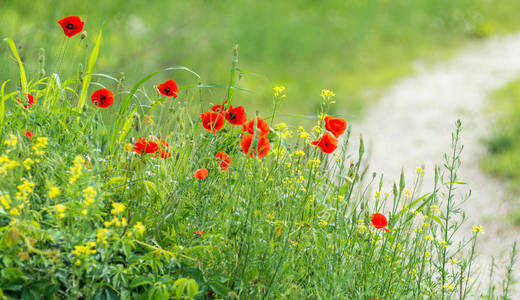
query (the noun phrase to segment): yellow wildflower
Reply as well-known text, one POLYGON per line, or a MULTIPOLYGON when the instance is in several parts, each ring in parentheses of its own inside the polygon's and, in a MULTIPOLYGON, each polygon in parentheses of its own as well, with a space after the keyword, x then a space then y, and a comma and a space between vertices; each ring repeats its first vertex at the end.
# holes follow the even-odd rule
POLYGON ((112 205, 113 209, 111 211, 112 214, 119 214, 123 212, 126 208, 125 204, 121 203, 119 203, 113 202, 112 205))
POLYGON ((28 158, 24 160, 23 164, 26 169, 26 170, 30 170, 32 165, 36 162, 30 158, 28 158))
POLYGON ((427 235, 425 238, 425 240, 429 241, 427 240, 433 240, 433 236, 432 235, 427 235))
POLYGON ((431 255, 429 251, 426 251, 424 254, 425 258, 427 258, 431 255))
POLYGON ((69 184, 70 182, 72 184, 78 180, 82 173, 82 169, 85 162, 85 161, 80 155, 76 156, 73 162, 73 164, 70 168, 70 173, 69 184))
POLYGON ((19 216, 20 214, 19 210, 16 208, 12 208, 9 212, 10 214, 15 216, 19 216))
POLYGON ((416 173, 420 176, 424 176, 424 171, 421 167, 417 167, 416 169, 416 173))
POLYGON ((302 126, 299 126, 297 132, 298 130, 298 134, 301 139, 307 140, 310 136, 302 126))
POLYGON ((329 223, 324 220, 322 218, 319 222, 319 225, 322 226, 327 226, 328 224, 329 223))
POLYGON ((440 243, 445 249, 447 247, 448 243, 445 241, 440 241, 440 243))
POLYGON ((144 225, 140 222, 137 222, 133 227, 136 232, 138 235, 142 235, 145 231, 146 229, 144 225))
POLYGON ((483 227, 480 225, 475 225, 477 226, 472 226, 472 232, 475 233, 483 233, 483 227))
POLYGON ((336 95, 335 94, 334 92, 327 89, 323 89, 320 94, 320 96, 326 100, 329 100, 336 95))
POLYGON ((52 187, 49 189, 48 196, 48 197, 52 199, 58 197, 61 193, 60 189, 57 187, 52 187))
POLYGON ((96 196, 97 192, 90 186, 89 186, 83 190, 83 195, 85 199, 85 205, 88 206, 94 202, 95 201, 94 197, 96 196))
POLYGON ((7 194, 0 194, 0 204, 7 210, 11 209, 10 208, 11 200, 9 195, 7 194))
POLYGON ((33 153, 36 155, 40 156, 44 154, 46 152, 42 151, 47 147, 48 143, 48 138, 46 137, 37 137, 36 141, 32 147, 33 153))
POLYGON ((281 97, 285 97, 286 96, 282 93, 286 90, 286 87, 284 86, 277 86, 273 88, 275 98, 276 97, 281 96, 281 97))

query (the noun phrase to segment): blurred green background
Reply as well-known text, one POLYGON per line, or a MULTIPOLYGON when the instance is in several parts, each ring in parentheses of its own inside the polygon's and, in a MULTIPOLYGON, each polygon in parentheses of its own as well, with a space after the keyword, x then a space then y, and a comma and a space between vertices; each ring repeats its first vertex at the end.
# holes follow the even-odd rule
MULTIPOLYGON (((382 87, 386 86, 399 77, 412 71, 414 59, 423 58, 429 61, 448 56, 466 41, 513 31, 520 27, 520 0, 346 0, 317 1, 303 0, 279 1, 228 0, 152 1, 119 0, 103 1, 80 1, 22 0, 10 1, 0 0, 0 37, 12 37, 19 47, 31 80, 38 74, 38 48, 45 48, 47 55, 46 73, 59 72, 62 78, 73 76, 85 62, 102 23, 104 32, 100 56, 95 72, 118 76, 123 71, 129 85, 151 72, 171 65, 184 65, 201 74, 205 83, 227 83, 232 59, 232 46, 239 43, 240 68, 259 75, 246 74, 241 81, 241 86, 254 92, 236 94, 235 103, 246 104, 249 112, 259 109, 264 116, 271 112, 272 87, 281 84, 287 86, 288 99, 281 107, 281 112, 312 114, 318 109, 320 89, 328 87, 337 93, 337 104, 333 107, 333 111, 350 119, 359 117, 363 107, 375 100, 382 87), (88 38, 81 42, 78 36, 71 39, 62 66, 58 67, 56 63, 65 38, 56 20, 70 15, 78 15, 85 21, 88 38)), ((0 45, 0 80, 17 77, 17 66, 8 58, 6 42, 0 45)), ((176 72, 173 76, 181 86, 195 83, 192 77, 176 72)), ((224 91, 207 91, 208 101, 215 103, 223 101, 224 91)))

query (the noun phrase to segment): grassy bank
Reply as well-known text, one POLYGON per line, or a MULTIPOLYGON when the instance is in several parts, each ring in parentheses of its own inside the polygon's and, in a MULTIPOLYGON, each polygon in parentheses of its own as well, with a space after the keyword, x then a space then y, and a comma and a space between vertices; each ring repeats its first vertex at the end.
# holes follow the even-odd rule
MULTIPOLYGON (((238 95, 251 112, 271 106, 271 87, 284 83, 292 97, 279 108, 284 112, 312 113, 320 106, 312 96, 325 87, 334 87, 338 95, 337 105, 332 107, 332 111, 344 114, 349 118, 358 117, 361 109, 376 98, 379 88, 412 71, 412 61, 417 58, 433 59, 446 56, 467 40, 515 30, 520 23, 515 13, 520 10, 520 2, 513 0, 414 0, 325 1, 211 1, 94 1, 76 2, 24 1, 5 1, 0 4, 0 37, 10 36, 17 41, 21 55, 28 69, 37 74, 39 49, 43 47, 47 51, 45 73, 49 74, 57 72, 66 77, 83 70, 96 34, 104 22, 104 37, 98 69, 117 78, 122 71, 128 83, 133 84, 143 72, 149 72, 166 66, 182 64, 198 70, 205 82, 227 82, 233 44, 240 44, 242 70, 258 74, 244 74, 240 85, 254 92, 238 95), (67 15, 77 15, 86 17, 88 37, 85 41, 74 40, 66 45, 62 36, 42 34, 55 31, 58 26, 56 20, 67 15), (69 63, 60 65, 58 61, 64 52, 69 63)), ((16 65, 3 54, 0 58, 0 81, 16 75, 16 65)), ((217 103, 225 96, 221 90, 204 95, 217 103)), ((179 81, 186 86, 191 79, 180 76, 179 81)), ((2 43, 1 51, 6 54, 7 47, 2 43)))
MULTIPOLYGON (((199 75, 191 69, 179 66, 148 75, 130 89, 125 89, 119 80, 97 75, 77 77, 45 76, 26 71, 12 40, 8 40, 11 54, 18 62, 19 76, 1 84, 0 97, 0 298, 5 299, 286 299, 469 299, 479 293, 472 288, 477 275, 473 266, 481 226, 476 224, 466 232, 458 233, 465 218, 456 188, 461 183, 456 173, 461 161, 461 124, 457 121, 442 169, 418 170, 414 178, 399 177, 391 190, 381 190, 383 178, 375 178, 363 170, 364 148, 362 139, 358 149, 350 149, 350 131, 344 120, 331 117, 329 108, 335 101, 335 92, 324 90, 314 96, 320 104, 313 127, 288 126, 282 114, 264 119, 243 112, 241 100, 235 87, 240 75, 232 71, 228 85, 177 86, 171 79, 188 78, 198 82, 199 75), (215 107, 200 91, 227 94, 228 103, 215 107), (433 190, 421 191, 424 172, 435 172, 433 190), (356 153, 356 159, 347 159, 347 153, 356 153), (31 83, 25 77, 39 78, 31 83), (341 143, 335 137, 345 136, 341 143), (463 242, 454 236, 465 236, 463 242)), ((282 86, 274 89, 274 110, 291 97, 282 86)), ((501 290, 490 288, 490 300, 500 294, 507 300, 511 279, 508 275, 501 290)), ((94 45, 89 65, 92 69, 98 56, 94 45)), ((236 56, 232 70, 240 69, 236 56)))

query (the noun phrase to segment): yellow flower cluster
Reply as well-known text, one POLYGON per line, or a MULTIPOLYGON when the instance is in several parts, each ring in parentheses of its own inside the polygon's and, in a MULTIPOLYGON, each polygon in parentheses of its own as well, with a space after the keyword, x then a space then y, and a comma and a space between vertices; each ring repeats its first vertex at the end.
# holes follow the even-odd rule
POLYGON ((273 88, 274 94, 275 97, 281 96, 279 97, 284 98, 287 96, 284 93, 284 92, 286 89, 286 87, 284 86, 277 86, 273 88))
POLYGON ((73 162, 73 167, 72 165, 70 169, 70 173, 69 184, 70 182, 72 184, 78 180, 82 173, 82 168, 85 162, 85 160, 80 156, 76 156, 73 162))
POLYGON ((358 230, 358 232, 363 233, 367 230, 367 225, 366 227, 365 220, 363 219, 359 219, 358 222, 357 226, 358 230))
POLYGON ((320 219, 319 224, 321 226, 327 226, 328 224, 328 222, 322 219, 320 219))
POLYGON ((16 199, 22 202, 26 202, 28 200, 29 196, 33 191, 35 184, 24 179, 23 180, 22 184, 21 184, 17 186, 18 192, 16 192, 16 199))
POLYGON ((52 199, 58 197, 61 193, 60 189, 57 187, 52 187, 49 189, 48 196, 48 197, 52 199))
POLYGON ((47 147, 48 143, 48 138, 46 137, 37 137, 36 141, 32 147, 32 149, 35 154, 36 155, 40 156, 44 154, 45 153, 44 149, 47 147))
POLYGON ((114 225, 117 227, 126 226, 128 225, 127 220, 127 219, 123 217, 124 218, 119 219, 114 217, 111 221, 105 221, 104 224, 106 227, 110 227, 110 226, 114 225))
POLYGON ((11 200, 9 195, 7 194, 0 194, 0 203, 4 208, 5 210, 9 210, 10 208, 11 200))
POLYGON ((292 153, 294 154, 291 154, 297 157, 301 157, 305 156, 305 152, 300 150, 298 150, 292 153))
POLYGON ((279 156, 285 154, 286 152, 286 150, 284 148, 280 147, 275 147, 272 151, 275 156, 279 156))
POLYGON ((282 139, 290 138, 293 137, 293 131, 288 128, 286 124, 287 123, 282 123, 275 125, 277 135, 282 139))
POLYGON ((8 148, 12 148, 11 149, 16 147, 17 143, 17 137, 15 135, 11 134, 10 133, 8 140, 7 138, 4 142, 4 144, 10 147, 8 148))
POLYGON ((323 89, 320 94, 321 97, 326 100, 330 100, 333 97, 337 95, 334 92, 327 89, 323 89))
POLYGON ((430 207, 430 211, 438 214, 439 212, 440 214, 440 208, 436 205, 431 205, 430 207))
POLYGON ((89 186, 83 190, 83 196, 85 200, 85 205, 88 206, 94 202, 95 200, 94 196, 95 197, 97 193, 91 186, 89 186))
POLYGON ((106 244, 108 243, 107 240, 109 236, 109 229, 105 228, 98 228, 97 231, 96 235, 98 243, 99 242, 103 242, 101 243, 106 244))
POLYGON ((297 131, 300 138, 305 140, 309 139, 310 136, 302 126, 299 126, 297 131))
POLYGON ((6 175, 8 170, 16 168, 19 164, 18 162, 14 160, 10 160, 8 156, 7 155, 4 155, 0 156, 0 175, 6 175))
POLYGON ((65 212, 67 208, 66 206, 62 204, 59 204, 55 206, 55 208, 59 218, 64 218, 65 216, 65 212))
POLYGON ((133 227, 136 233, 136 235, 141 236, 143 235, 146 229, 146 228, 141 222, 137 222, 133 227))
POLYGON ((420 176, 422 176, 420 177, 424 176, 424 171, 421 167, 417 167, 416 169, 416 173, 420 176))
POLYGON ((472 232, 475 233, 483 233, 483 227, 480 225, 475 225, 477 226, 472 226, 472 232))
POLYGON ((113 210, 112 208, 111 213, 116 215, 122 213, 126 208, 125 204, 121 203, 119 203, 113 202, 112 204, 113 210))
POLYGON ((32 165, 36 162, 30 158, 28 158, 24 160, 23 164, 26 170, 30 170, 32 165))
POLYGON ((320 165, 321 164, 321 160, 316 158, 317 159, 308 160, 309 167, 310 166, 314 166, 316 167, 320 165))
POLYGON ((97 251, 96 249, 92 249, 96 246, 96 242, 89 242, 84 245, 79 245, 74 247, 74 250, 72 250, 72 254, 77 255, 75 256, 89 255, 97 253, 97 251))
POLYGON ((451 291, 452 289, 453 291, 455 287, 454 284, 446 284, 448 283, 444 284, 443 288, 448 289, 451 291))

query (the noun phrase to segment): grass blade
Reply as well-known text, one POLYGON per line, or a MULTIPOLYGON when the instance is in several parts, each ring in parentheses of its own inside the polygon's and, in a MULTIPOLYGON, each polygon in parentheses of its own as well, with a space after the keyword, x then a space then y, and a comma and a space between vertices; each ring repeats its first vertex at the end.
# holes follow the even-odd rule
POLYGON ((97 60, 99 54, 99 50, 102 33, 102 27, 99 33, 94 47, 91 53, 86 74, 84 78, 79 100, 76 109, 78 111, 82 111, 83 107, 85 103, 92 76, 92 72, 97 60))
POLYGON ((19 67, 20 78, 20 82, 22 87, 22 91, 24 95, 28 94, 28 88, 27 79, 24 67, 19 55, 15 44, 11 38, 6 38, 8 44, 15 58, 18 63, 19 67))

